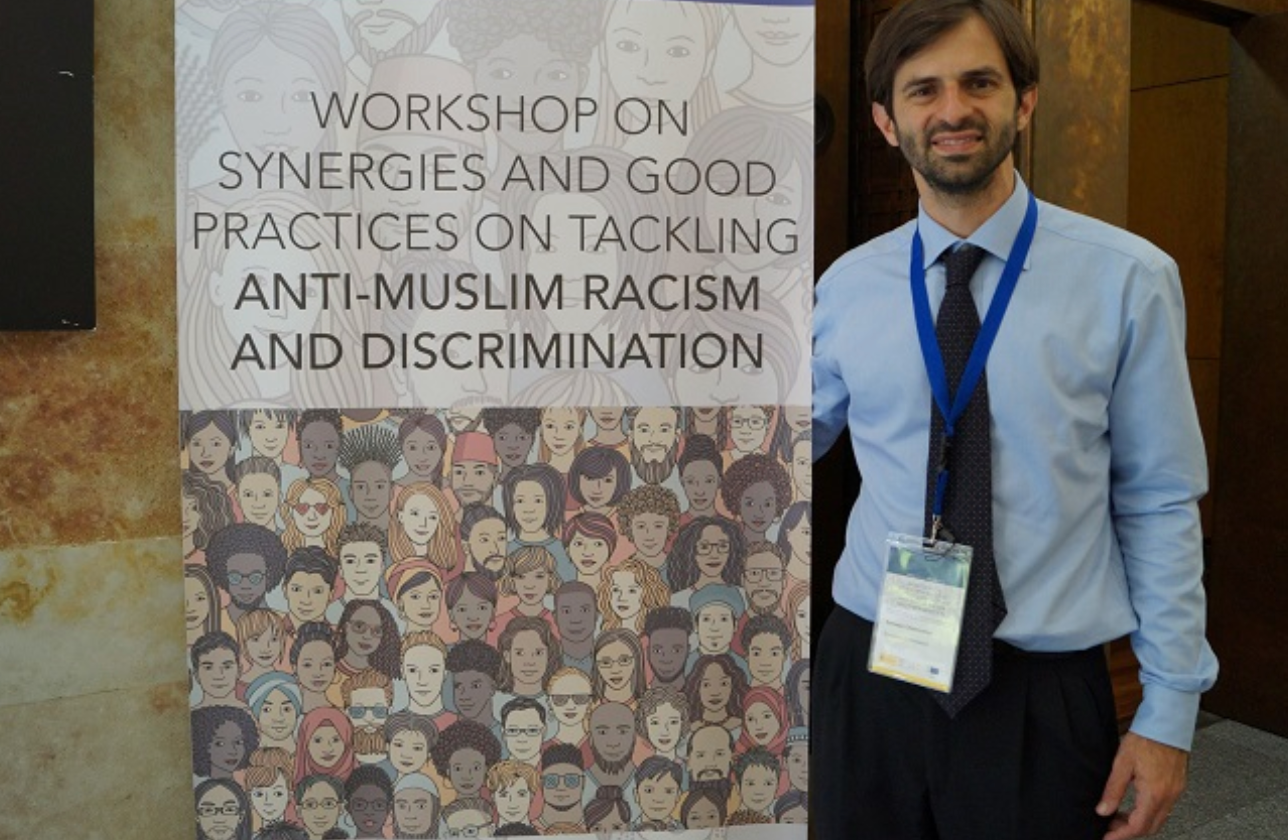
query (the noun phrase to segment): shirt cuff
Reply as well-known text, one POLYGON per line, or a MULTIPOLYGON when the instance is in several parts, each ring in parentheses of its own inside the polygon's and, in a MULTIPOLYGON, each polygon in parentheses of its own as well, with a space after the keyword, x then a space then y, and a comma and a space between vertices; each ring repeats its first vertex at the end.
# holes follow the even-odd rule
POLYGON ((1142 737, 1187 751, 1191 749, 1200 703, 1200 693, 1176 691, 1163 685, 1148 683, 1143 686, 1143 700, 1133 720, 1130 731, 1142 737))

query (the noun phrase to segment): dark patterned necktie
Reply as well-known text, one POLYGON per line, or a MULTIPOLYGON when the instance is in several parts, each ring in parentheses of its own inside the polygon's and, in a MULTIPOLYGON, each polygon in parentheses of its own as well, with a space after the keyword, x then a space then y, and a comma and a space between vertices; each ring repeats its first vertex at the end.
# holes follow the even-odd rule
MULTIPOLYGON (((990 417, 986 375, 982 376, 957 426, 946 456, 949 476, 942 521, 954 542, 971 546, 973 554, 952 693, 936 693, 936 699, 951 718, 986 687, 991 679, 993 658, 992 637, 1007 612, 993 556, 990 417)), ((986 253, 981 249, 968 243, 945 255, 947 286, 936 321, 936 331, 952 402, 980 328, 980 320, 970 289, 970 282, 986 253)), ((925 532, 930 535, 936 479, 943 449, 944 421, 932 398, 925 532)))

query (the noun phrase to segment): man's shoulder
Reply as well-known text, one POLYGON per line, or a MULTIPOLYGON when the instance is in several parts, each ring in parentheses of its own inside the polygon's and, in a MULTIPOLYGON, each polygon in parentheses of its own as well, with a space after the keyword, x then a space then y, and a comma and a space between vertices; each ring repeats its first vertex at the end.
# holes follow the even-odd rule
POLYGON ((891 231, 876 237, 848 251, 832 263, 820 279, 818 285, 842 283, 871 266, 883 265, 892 260, 897 260, 897 265, 904 268, 915 227, 915 219, 891 231))
POLYGON ((1039 230, 1059 238, 1069 249, 1095 252, 1104 258, 1120 259, 1126 263, 1132 263, 1150 273, 1159 273, 1175 269, 1175 261, 1164 251, 1143 237, 1104 221, 1046 202, 1040 202, 1039 230))

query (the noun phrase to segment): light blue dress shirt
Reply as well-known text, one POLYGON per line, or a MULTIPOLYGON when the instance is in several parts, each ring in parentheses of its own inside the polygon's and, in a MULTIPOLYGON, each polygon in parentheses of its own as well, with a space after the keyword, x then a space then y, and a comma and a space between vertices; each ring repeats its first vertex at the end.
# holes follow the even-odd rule
MULTIPOLYGON (((1131 727, 1140 736, 1189 749, 1201 694, 1216 680, 1217 662, 1207 643, 1198 500, 1206 491, 1206 462, 1186 365, 1183 303, 1177 266, 1164 252, 1125 231, 1040 201, 1036 237, 986 366, 991 416, 995 556, 1009 612, 995 636, 1021 649, 1045 652, 1083 650, 1129 633, 1140 665, 1145 697, 1131 727)), ((846 547, 835 572, 833 594, 837 604, 871 621, 875 617, 888 532, 923 532, 931 393, 915 327, 909 276, 911 240, 918 223, 924 243, 930 306, 937 311, 947 283, 939 256, 960 241, 922 211, 919 218, 842 256, 819 281, 814 316, 814 456, 824 454, 847 426, 864 484, 847 526, 846 547)), ((988 251, 971 287, 981 316, 987 311, 1026 209, 1028 190, 1017 174, 1014 194, 968 241, 988 251)))

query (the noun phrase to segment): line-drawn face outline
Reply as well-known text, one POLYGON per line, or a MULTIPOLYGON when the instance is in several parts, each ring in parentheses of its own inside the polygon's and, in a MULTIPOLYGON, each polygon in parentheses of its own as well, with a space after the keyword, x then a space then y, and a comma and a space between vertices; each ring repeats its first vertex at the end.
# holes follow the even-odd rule
POLYGON ((736 25, 757 58, 773 66, 788 66, 802 61, 814 40, 814 9, 801 7, 740 5, 734 4, 731 8, 736 25))
POLYGON ((243 766, 247 752, 247 747, 241 727, 235 720, 227 720, 218 726, 213 733, 209 746, 209 753, 212 777, 231 778, 233 773, 243 766))
POLYGON ((325 495, 313 487, 308 487, 300 494, 298 502, 291 506, 290 514, 296 527, 305 538, 315 540, 321 539, 331 527, 336 511, 330 506, 325 495))
POLYGON ((237 485, 237 499, 246 521, 275 530, 277 513, 281 500, 281 484, 268 474, 262 473, 252 473, 244 476, 237 485))
POLYGON ((459 631, 462 639, 484 639, 494 617, 495 605, 471 592, 466 588, 456 604, 449 609, 453 627, 459 631))
POLYGON ((309 423, 300 430, 299 437, 302 464, 313 478, 324 478, 334 473, 341 443, 339 432, 327 421, 314 421, 309 423))
POLYGON ((249 816, 240 810, 232 814, 225 814, 224 810, 240 805, 236 795, 229 789, 221 785, 216 785, 208 789, 196 804, 198 825, 206 840, 233 840, 241 822, 249 816), (203 810, 210 812, 208 816, 202 814, 203 810))
POLYGON ((388 54, 418 28, 427 22, 440 0, 342 0, 341 7, 344 14, 346 27, 351 37, 360 39, 366 48, 376 55, 388 54))
POLYGON ((602 53, 608 76, 619 99, 635 98, 650 101, 664 100, 675 107, 693 97, 703 77, 709 73, 714 55, 708 51, 706 35, 700 17, 682 4, 659 6, 630 3, 610 4, 606 18, 602 53))
POLYGON ((315 693, 324 692, 334 680, 336 669, 334 651, 328 642, 321 640, 311 640, 301 647, 296 666, 296 676, 302 688, 315 693))
POLYGON ((253 787, 249 792, 252 807, 261 820, 265 824, 279 821, 283 818, 290 798, 286 780, 280 773, 274 779, 272 785, 261 787, 253 787))
POLYGON ((294 736, 299 718, 297 708, 284 691, 279 688, 272 690, 263 701, 256 717, 256 722, 264 739, 279 742, 287 742, 294 736))
POLYGON ((393 486, 391 472, 385 464, 375 461, 368 461, 354 465, 350 473, 350 497, 360 517, 373 521, 378 520, 389 511, 393 486))
POLYGON ((444 653, 434 645, 414 645, 404 653, 402 659, 402 674, 410 695, 419 706, 426 707, 432 706, 440 700, 446 673, 444 653))
POLYGON ((295 155, 316 150, 322 144, 326 131, 313 114, 312 95, 324 96, 323 83, 316 71, 308 62, 276 45, 270 37, 265 37, 250 51, 232 65, 219 90, 221 109, 238 149, 262 162, 271 154, 295 155))
POLYGON ((338 795, 328 781, 318 781, 304 790, 300 800, 298 809, 302 817, 302 821, 311 834, 319 836, 337 825, 343 803, 343 797, 338 795))
POLYGON ((432 578, 418 585, 404 589, 400 595, 397 606, 405 619, 419 627, 426 628, 432 627, 440 614, 443 597, 441 585, 436 578, 432 578))
POLYGON ((289 613, 297 625, 320 620, 324 615, 329 599, 331 587, 320 573, 304 572, 296 572, 285 585, 285 594, 289 613))
POLYGON ((430 831, 436 825, 437 809, 432 794, 426 790, 412 787, 396 792, 394 796, 394 820, 397 830, 395 835, 421 835, 430 831))
POLYGON ((248 435, 254 453, 275 460, 280 457, 288 442, 290 429, 286 418, 282 416, 274 416, 268 412, 259 410, 252 410, 251 416, 247 425, 248 435))
POLYGON ((229 698, 235 689, 238 671, 236 657, 232 650, 225 647, 218 647, 198 657, 196 680, 202 689, 204 697, 208 700, 223 700, 229 698))
POLYGON ((589 712, 589 699, 592 695, 591 683, 587 676, 575 674, 564 674, 553 680, 549 686, 550 706, 556 718, 562 726, 574 729, 581 726, 589 712), (584 704, 575 701, 583 697, 588 699, 584 704), (556 702, 556 696, 565 702, 556 702))
POLYGON ((340 571, 350 598, 372 599, 378 596, 378 587, 383 565, 383 553, 378 543, 365 541, 350 541, 340 547, 340 571))
POLYGON ((225 475, 226 464, 233 457, 234 443, 212 422, 194 433, 189 440, 187 450, 190 465, 211 479, 218 480, 225 475))

